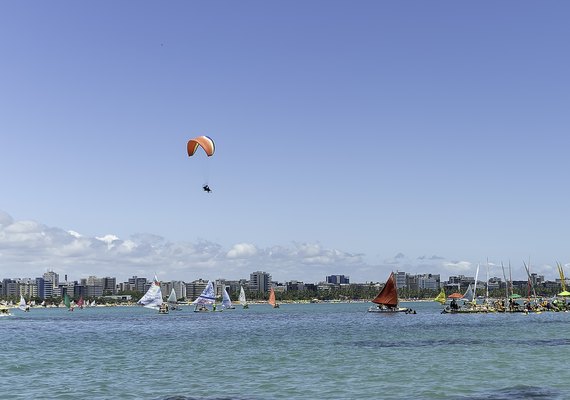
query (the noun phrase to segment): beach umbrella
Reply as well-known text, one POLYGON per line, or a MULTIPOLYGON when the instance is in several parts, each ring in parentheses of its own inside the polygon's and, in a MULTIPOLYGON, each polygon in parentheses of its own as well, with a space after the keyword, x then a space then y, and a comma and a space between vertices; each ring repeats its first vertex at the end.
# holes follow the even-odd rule
POLYGON ((510 295, 510 298, 513 299, 517 299, 523 297, 520 295, 515 293, 515 294, 510 295))
POLYGON ((455 299, 459 299, 463 297, 463 295, 460 295, 462 294, 455 292, 457 293, 453 293, 448 296, 448 298, 455 299))
POLYGON ((565 296, 570 296, 570 292, 566 291, 562 291, 564 292, 559 293, 558 296, 562 296, 567 297, 565 296))

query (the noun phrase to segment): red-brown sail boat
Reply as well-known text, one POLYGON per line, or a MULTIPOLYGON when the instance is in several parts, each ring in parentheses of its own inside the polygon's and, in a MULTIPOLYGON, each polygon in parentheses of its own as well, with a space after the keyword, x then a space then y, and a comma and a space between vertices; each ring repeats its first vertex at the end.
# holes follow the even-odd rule
POLYGON ((389 277, 381 291, 379 293, 372 301, 377 306, 372 306, 367 310, 370 312, 391 313, 400 312, 409 312, 409 308, 402 308, 398 306, 398 298, 397 287, 393 271, 389 277))

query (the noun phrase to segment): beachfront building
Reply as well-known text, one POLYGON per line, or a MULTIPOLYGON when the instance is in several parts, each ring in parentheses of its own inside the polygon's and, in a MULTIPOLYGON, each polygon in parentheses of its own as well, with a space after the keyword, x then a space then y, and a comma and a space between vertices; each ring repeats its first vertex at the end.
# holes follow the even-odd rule
POLYGON ((342 275, 329 275, 331 276, 326 276, 326 283, 333 284, 339 284, 337 285, 344 284, 349 284, 350 280, 348 276, 342 275))
POLYGON ((141 293, 146 293, 147 285, 147 278, 140 278, 136 276, 134 276, 128 279, 129 289, 131 291, 137 291, 141 293))
POLYGON ((250 274, 249 287, 251 291, 261 292, 264 293, 268 292, 271 286, 271 275, 265 272, 257 271, 250 274))
POLYGON ((421 274, 416 276, 417 285, 419 290, 432 290, 436 291, 440 289, 440 274, 421 274))
POLYGON ((196 299, 202 292, 206 287, 208 283, 208 281, 204 280, 200 278, 201 279, 188 283, 186 283, 186 298, 190 301, 192 301, 196 299))

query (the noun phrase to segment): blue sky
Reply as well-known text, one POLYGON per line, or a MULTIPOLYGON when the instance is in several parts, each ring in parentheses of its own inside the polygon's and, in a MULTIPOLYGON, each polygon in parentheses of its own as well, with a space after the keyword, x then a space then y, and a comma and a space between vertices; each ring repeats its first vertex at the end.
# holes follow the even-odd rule
MULTIPOLYGON (((567 18, 570 7, 566 2, 494 1, 463 2, 379 1, 217 1, 35 2, 1 2, 0 8, 0 277, 35 277, 50 268, 76 279, 89 275, 126 277, 159 275, 160 279, 247 278, 255 270, 269 271, 276 280, 318 281, 330 274, 346 274, 354 281, 383 281, 391 270, 474 276, 477 263, 512 263, 514 277, 524 277, 523 260, 531 260, 532 270, 554 280, 556 262, 570 263, 567 165, 570 92, 567 18), (188 158, 184 152, 187 139, 209 134, 217 143, 216 156, 188 158), (208 195, 200 187, 207 180, 214 192, 208 195)), ((496 267, 491 274, 503 276, 496 267)))

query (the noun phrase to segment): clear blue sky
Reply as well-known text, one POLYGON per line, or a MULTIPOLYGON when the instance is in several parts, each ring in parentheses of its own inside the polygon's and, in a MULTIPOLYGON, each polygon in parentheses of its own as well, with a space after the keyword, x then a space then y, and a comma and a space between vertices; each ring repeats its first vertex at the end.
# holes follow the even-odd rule
POLYGON ((474 276, 477 263, 512 263, 514 276, 524 277, 523 260, 531 259, 532 270, 556 279, 554 262, 570 263, 568 162, 570 114, 569 2, 516 1, 308 1, 104 1, 0 2, 0 277, 35 277, 50 267, 76 280, 89 274, 118 277, 159 275, 160 279, 248 278, 251 271, 265 270, 279 280, 319 281, 329 274, 346 274, 354 281, 383 281, 391 270, 474 276), (217 152, 211 159, 185 156, 186 140, 205 134, 216 140, 217 152), (202 192, 206 169, 213 194, 202 192))

